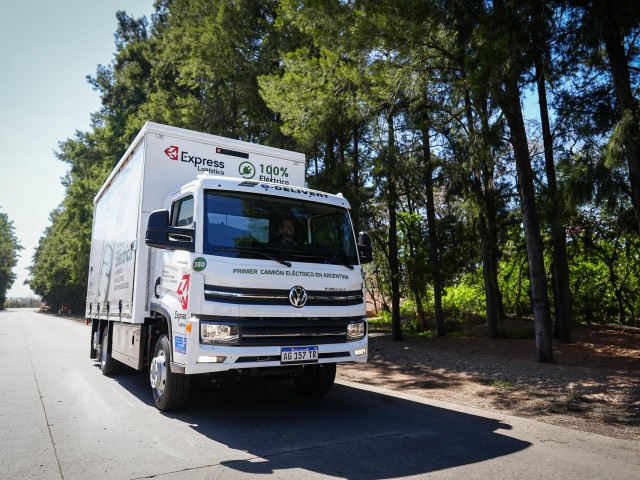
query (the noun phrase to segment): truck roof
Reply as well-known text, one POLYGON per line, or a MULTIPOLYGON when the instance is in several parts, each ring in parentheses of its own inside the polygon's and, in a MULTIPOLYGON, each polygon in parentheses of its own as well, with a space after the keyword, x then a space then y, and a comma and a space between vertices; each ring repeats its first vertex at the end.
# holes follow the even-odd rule
POLYGON ((136 139, 147 133, 170 136, 179 139, 181 138, 186 140, 200 142, 206 144, 214 143, 221 146, 227 146, 231 148, 241 145, 244 151, 250 153, 259 153, 269 155, 275 157, 297 161, 304 163, 305 159, 304 154, 297 152, 268 146, 251 142, 243 141, 220 136, 152 122, 147 121, 136 139))
POLYGON ((203 189, 235 191, 250 193, 255 193, 292 198, 292 199, 313 201, 350 209, 350 203, 340 194, 332 194, 307 188, 260 181, 248 180, 240 178, 211 176, 206 174, 204 175, 199 175, 195 183, 200 183, 203 189))

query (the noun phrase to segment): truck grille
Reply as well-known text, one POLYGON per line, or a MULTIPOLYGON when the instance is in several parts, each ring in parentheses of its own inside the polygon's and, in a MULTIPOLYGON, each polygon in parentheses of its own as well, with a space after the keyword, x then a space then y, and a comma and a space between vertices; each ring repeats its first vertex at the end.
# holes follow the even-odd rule
MULTIPOLYGON (((290 290, 233 288, 209 285, 205 285, 205 299, 211 301, 243 305, 265 305, 290 306, 289 296, 290 290)), ((315 291, 307 290, 307 297, 306 306, 347 306, 360 305, 364 302, 363 295, 361 290, 348 291, 315 291)))
POLYGON ((346 343, 347 339, 347 326, 352 321, 361 319, 361 317, 341 317, 319 318, 312 317, 300 318, 285 318, 271 317, 251 318, 207 317, 201 319, 207 321, 219 321, 232 322, 240 326, 240 346, 285 346, 318 345, 346 343))

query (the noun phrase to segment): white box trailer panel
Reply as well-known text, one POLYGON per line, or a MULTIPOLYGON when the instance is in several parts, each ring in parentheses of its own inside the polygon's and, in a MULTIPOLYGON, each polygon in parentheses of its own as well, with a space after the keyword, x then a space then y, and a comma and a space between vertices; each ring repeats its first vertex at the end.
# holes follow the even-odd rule
POLYGON ((111 178, 108 188, 104 189, 99 201, 95 203, 87 300, 87 308, 94 315, 99 314, 103 317, 107 312, 107 304, 110 316, 119 315, 130 316, 132 312, 134 268, 136 261, 142 178, 143 172, 144 149, 141 144, 120 167, 118 174, 111 178))

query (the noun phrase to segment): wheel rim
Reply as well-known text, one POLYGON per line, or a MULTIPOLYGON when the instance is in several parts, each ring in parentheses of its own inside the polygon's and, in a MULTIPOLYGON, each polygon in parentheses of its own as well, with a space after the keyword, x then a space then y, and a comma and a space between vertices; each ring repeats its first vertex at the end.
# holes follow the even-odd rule
POLYGON ((312 368, 306 368, 304 372, 298 377, 301 383, 305 385, 309 385, 313 383, 313 382, 317 376, 318 372, 316 369, 312 368))
POLYGON ((166 384, 166 357, 163 350, 159 350, 156 357, 153 358, 150 367, 150 383, 157 397, 161 397, 164 392, 166 384))

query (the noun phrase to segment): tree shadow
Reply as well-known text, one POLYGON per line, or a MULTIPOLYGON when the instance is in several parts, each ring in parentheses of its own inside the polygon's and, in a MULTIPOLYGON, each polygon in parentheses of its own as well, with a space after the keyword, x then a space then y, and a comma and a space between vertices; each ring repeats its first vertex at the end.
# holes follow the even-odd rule
MULTIPOLYGON (((338 384, 324 398, 312 399, 299 395, 291 382, 262 382, 237 383, 216 387, 197 385, 193 387, 189 403, 183 411, 163 413, 166 417, 187 423, 193 430, 207 439, 232 448, 231 459, 194 461, 194 468, 228 468, 241 473, 263 475, 297 469, 350 479, 373 480, 417 475, 484 461, 518 452, 528 447, 529 443, 503 435, 497 430, 509 430, 510 426, 493 419, 432 406, 425 403, 338 384)), ((154 408, 150 392, 141 375, 119 375, 118 381, 142 401, 154 408)))

